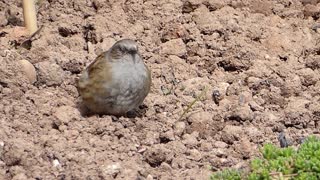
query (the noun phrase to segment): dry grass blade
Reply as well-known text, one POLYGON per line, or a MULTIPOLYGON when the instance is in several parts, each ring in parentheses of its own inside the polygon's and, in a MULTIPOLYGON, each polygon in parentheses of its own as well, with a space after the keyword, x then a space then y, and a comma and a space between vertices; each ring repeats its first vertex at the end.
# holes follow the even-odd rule
POLYGON ((187 107, 183 112, 181 116, 179 117, 178 121, 180 121, 190 110, 194 104, 198 101, 200 101, 201 98, 205 95, 207 91, 207 87, 205 87, 201 93, 200 94, 200 95, 195 98, 187 107))

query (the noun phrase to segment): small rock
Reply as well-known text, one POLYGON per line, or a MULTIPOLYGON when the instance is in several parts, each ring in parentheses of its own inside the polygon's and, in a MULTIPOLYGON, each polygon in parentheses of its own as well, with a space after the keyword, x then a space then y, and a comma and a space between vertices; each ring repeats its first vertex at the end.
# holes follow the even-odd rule
POLYGON ((156 144, 160 142, 160 136, 159 132, 147 131, 144 136, 144 138, 142 142, 142 144, 147 145, 151 145, 156 144))
POLYGON ((240 106, 233 110, 233 111, 226 115, 226 118, 230 120, 241 121, 251 121, 253 118, 253 113, 249 106, 250 105, 242 105, 244 106, 240 106))
POLYGON ((314 85, 318 82, 319 78, 318 79, 317 73, 310 68, 304 68, 300 70, 297 73, 299 76, 300 74, 302 85, 307 86, 314 85))
POLYGON ((248 103, 250 107, 252 110, 253 111, 260 111, 260 112, 264 110, 264 108, 254 101, 251 101, 248 103))
POLYGON ((174 127, 174 131, 175 135, 180 136, 182 135, 185 130, 186 126, 184 122, 178 121, 180 122, 176 122, 174 127))
POLYGON ((160 136, 160 142, 163 141, 174 141, 175 139, 174 134, 175 133, 171 130, 168 131, 164 133, 161 133, 160 136))
MULTIPOLYGON (((63 37, 65 37, 72 36, 72 35, 77 33, 78 32, 77 27, 73 26, 69 25, 71 24, 65 23, 60 23, 58 29, 59 34, 63 37)), ((67 22, 69 21, 64 21, 67 22)))
POLYGON ((48 86, 54 86, 59 85, 63 82, 65 74, 65 73, 61 67, 55 63, 53 63, 48 61, 44 61, 36 64, 36 67, 38 71, 38 79, 40 84, 45 84, 48 86))
POLYGON ((202 1, 203 0, 187 0, 185 1, 184 1, 182 9, 183 14, 184 13, 189 13, 193 11, 199 7, 201 5, 202 1))
POLYGON ((153 176, 149 174, 146 179, 147 180, 153 180, 153 176))
POLYGON ((112 164, 105 166, 102 167, 102 172, 105 177, 113 176, 114 177, 118 174, 119 174, 121 170, 121 166, 120 163, 115 163, 113 164, 112 164))
POLYGON ((263 57, 265 57, 265 59, 269 60, 270 59, 270 55, 267 54, 263 57))
POLYGON ((52 162, 53 166, 56 167, 60 166, 60 163, 58 159, 54 159, 52 162))
POLYGON ((91 42, 87 42, 87 47, 89 54, 95 53, 94 52, 94 47, 92 43, 91 42))
POLYGON ((217 149, 213 149, 213 151, 212 151, 214 155, 216 155, 218 157, 222 158, 223 157, 227 157, 228 155, 227 151, 225 150, 227 149, 218 148, 217 149))
POLYGON ((223 98, 221 94, 218 90, 213 90, 212 97, 213 101, 217 104, 219 104, 219 103, 223 98))
POLYGON ((36 71, 34 67, 29 61, 25 60, 20 60, 19 62, 22 67, 22 70, 28 79, 31 84, 34 84, 32 83, 36 82, 37 78, 36 71))
POLYGON ((230 85, 227 83, 223 83, 225 82, 218 84, 218 86, 214 87, 213 91, 212 96, 213 99, 216 104, 220 104, 218 103, 223 99, 224 99, 225 96, 228 88, 230 85))
POLYGON ((243 159, 248 159, 250 156, 252 152, 254 152, 254 150, 252 148, 251 144, 249 140, 245 138, 246 139, 244 139, 241 141, 239 147, 238 145, 239 149, 238 150, 240 154, 241 154, 243 159))
POLYGON ((260 84, 261 84, 261 80, 262 81, 260 78, 249 76, 251 77, 248 77, 246 81, 248 85, 249 88, 254 89, 258 89, 260 84))
POLYGON ((187 53, 186 46, 181 38, 177 39, 174 39, 164 43, 161 46, 161 53, 164 54, 171 55, 175 55, 180 57, 185 55, 187 53))
POLYGON ((218 104, 219 104, 220 101, 226 96, 227 90, 230 85, 227 83, 222 83, 218 84, 218 86, 214 87, 212 94, 212 98, 215 103, 218 104))
POLYGON ((198 142, 197 138, 194 133, 190 134, 185 134, 183 137, 183 141, 182 141, 186 146, 190 148, 193 147, 197 146, 198 142))
POLYGON ((95 9, 99 10, 100 8, 104 6, 104 3, 108 3, 106 1, 102 0, 93 0, 92 3, 95 8, 95 9))
POLYGON ((291 139, 289 139, 286 137, 284 132, 281 132, 278 137, 279 143, 280 143, 280 147, 283 148, 290 146, 292 144, 290 140, 291 139))
POLYGON ((191 159, 192 159, 196 161, 200 161, 202 158, 202 156, 200 152, 196 149, 193 149, 189 151, 191 159))
POLYGON ((137 152, 140 153, 142 153, 146 151, 148 149, 145 147, 142 147, 138 148, 137 152))
POLYGON ((224 142, 220 141, 216 141, 214 144, 214 147, 219 148, 227 148, 228 146, 229 145, 224 142))
POLYGON ((162 163, 161 164, 159 170, 160 168, 162 172, 169 172, 173 169, 171 167, 168 163, 164 162, 162 163))
POLYGON ((232 144, 235 142, 233 141, 238 141, 242 135, 243 134, 243 130, 242 128, 238 126, 226 125, 224 129, 223 128, 221 137, 224 142, 228 144, 232 144))
POLYGON ((213 147, 211 142, 209 142, 203 141, 205 142, 201 142, 199 150, 204 151, 202 152, 207 152, 211 151, 213 147))
POLYGON ((203 4, 205 4, 208 8, 210 11, 214 11, 223 7, 227 6, 227 2, 229 1, 214 0, 204 0, 203 4))
MULTIPOLYGON (((320 56, 318 55, 314 56, 310 55, 306 58, 306 67, 310 68, 314 70, 316 69, 320 69, 320 56)), ((316 31, 320 30, 320 24, 315 24, 317 25, 314 25, 313 29, 318 30, 316 31)))

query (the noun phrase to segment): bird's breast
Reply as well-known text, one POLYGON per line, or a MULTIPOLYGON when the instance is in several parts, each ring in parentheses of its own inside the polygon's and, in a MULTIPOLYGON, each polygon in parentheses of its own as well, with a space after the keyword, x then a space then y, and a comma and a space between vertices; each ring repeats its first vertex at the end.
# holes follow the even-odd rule
POLYGON ((126 88, 134 89, 138 89, 142 88, 144 84, 147 77, 147 70, 144 65, 143 63, 120 63, 112 67, 113 81, 119 84, 121 88, 128 89, 126 88))

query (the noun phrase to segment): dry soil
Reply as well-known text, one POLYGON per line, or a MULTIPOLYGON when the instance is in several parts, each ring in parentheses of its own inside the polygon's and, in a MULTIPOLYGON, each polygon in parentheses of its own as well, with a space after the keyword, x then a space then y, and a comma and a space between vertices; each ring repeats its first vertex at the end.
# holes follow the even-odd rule
POLYGON ((22 6, 20 2, 12 0, 0 0, 0 179, 88 179, 208 179, 212 171, 230 167, 237 168, 246 168, 249 160, 259 154, 259 147, 265 143, 270 142, 279 146, 278 138, 279 132, 284 132, 293 145, 297 145, 306 136, 319 133, 320 107, 320 45, 320 27, 318 23, 320 15, 320 0, 312 0, 147 0, 37 0, 38 24, 43 28, 29 40, 22 27, 23 23, 22 6), (137 41, 144 60, 152 72, 153 83, 151 91, 144 103, 139 109, 142 113, 135 117, 87 116, 82 114, 79 105, 80 100, 76 87, 76 80, 82 70, 102 52, 107 50, 114 42, 124 38, 131 38, 137 41), (32 84, 18 61, 27 60, 36 68, 37 78, 32 84), (196 98, 197 102, 182 116, 183 112, 196 98))

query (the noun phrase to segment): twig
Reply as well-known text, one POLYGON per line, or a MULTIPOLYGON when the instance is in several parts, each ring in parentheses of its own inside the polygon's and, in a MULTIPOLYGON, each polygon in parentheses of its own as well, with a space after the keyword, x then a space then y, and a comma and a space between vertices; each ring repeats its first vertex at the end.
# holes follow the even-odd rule
POLYGON ((23 0, 23 13, 24 17, 25 25, 28 30, 30 34, 32 34, 38 30, 37 23, 36 13, 35 2, 34 0, 23 0))
POLYGON ((178 121, 179 121, 184 117, 182 116, 186 116, 184 115, 189 112, 192 107, 196 102, 200 100, 200 98, 204 96, 205 95, 207 91, 207 87, 206 86, 199 96, 196 97, 187 107, 183 112, 181 116, 179 117, 178 121))

